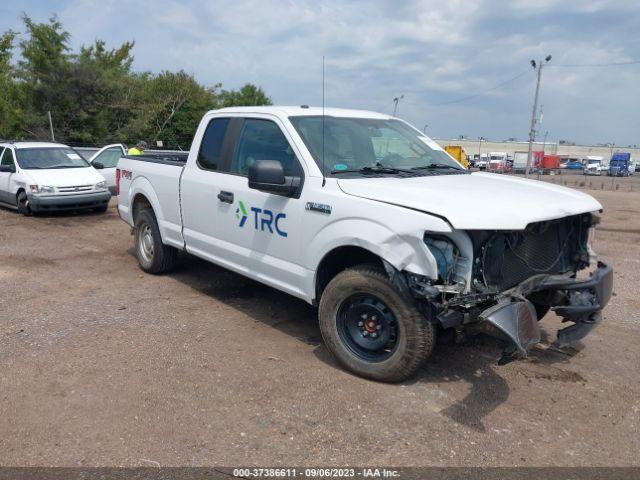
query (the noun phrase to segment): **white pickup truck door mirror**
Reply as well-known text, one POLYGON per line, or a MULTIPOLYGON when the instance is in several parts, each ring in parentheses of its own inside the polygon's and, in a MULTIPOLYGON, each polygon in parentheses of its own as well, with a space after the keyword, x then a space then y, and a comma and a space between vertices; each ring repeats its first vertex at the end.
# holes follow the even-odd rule
POLYGON ((276 160, 257 160, 249 167, 248 176, 249 188, 286 196, 290 196, 295 193, 299 185, 300 181, 299 177, 286 177, 281 162, 276 160))

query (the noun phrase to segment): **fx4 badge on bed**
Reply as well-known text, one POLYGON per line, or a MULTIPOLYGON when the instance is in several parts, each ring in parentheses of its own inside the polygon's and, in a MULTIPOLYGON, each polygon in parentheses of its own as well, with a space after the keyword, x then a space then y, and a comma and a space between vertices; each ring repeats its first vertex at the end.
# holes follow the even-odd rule
MULTIPOLYGON (((282 228, 280 224, 281 221, 286 218, 286 213, 275 213, 268 209, 264 209, 256 207, 250 207, 251 212, 253 212, 254 226, 255 230, 267 231, 272 234, 275 232, 282 237, 286 237, 289 235, 282 228)), ((246 206, 243 201, 239 201, 235 214, 239 222, 239 227, 244 227, 249 217, 246 206)))

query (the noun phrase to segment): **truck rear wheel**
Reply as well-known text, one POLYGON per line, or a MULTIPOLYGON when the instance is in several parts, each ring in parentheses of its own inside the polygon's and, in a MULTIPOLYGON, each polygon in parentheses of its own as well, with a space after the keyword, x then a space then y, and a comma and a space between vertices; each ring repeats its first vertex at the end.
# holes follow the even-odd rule
POLYGON ((417 310, 413 303, 395 288, 384 271, 374 266, 363 265, 345 270, 332 279, 324 291, 319 306, 319 320, 321 332, 327 347, 344 367, 357 375, 379 381, 395 382, 404 380, 413 374, 430 354, 435 342, 435 326, 417 310))
POLYGON ((137 259, 142 270, 148 273, 159 274, 172 270, 175 265, 177 257, 177 249, 163 244, 155 216, 152 210, 148 209, 143 209, 136 215, 134 231, 135 250, 137 259))

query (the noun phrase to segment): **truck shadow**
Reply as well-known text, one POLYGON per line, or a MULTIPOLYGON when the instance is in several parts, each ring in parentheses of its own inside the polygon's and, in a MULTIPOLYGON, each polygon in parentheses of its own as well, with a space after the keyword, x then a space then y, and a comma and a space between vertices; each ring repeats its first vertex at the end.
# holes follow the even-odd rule
POLYGON ((424 367, 412 381, 429 383, 438 388, 440 384, 452 382, 457 383, 461 382, 469 386, 468 393, 462 398, 439 412, 459 424, 480 432, 485 432, 484 418, 509 399, 510 389, 507 382, 499 372, 501 367, 496 364, 502 350, 502 344, 497 340, 483 334, 463 340, 459 345, 445 338, 439 342, 424 367))
POLYGON ((218 266, 209 263, 187 254, 181 254, 179 268, 169 276, 197 291, 234 308, 257 322, 267 325, 310 345, 317 346, 321 345, 322 341, 317 321, 317 309, 306 302, 218 266))
MULTIPOLYGON (((301 300, 222 268, 185 254, 181 260, 181 267, 169 276, 201 293, 242 312, 256 322, 262 323, 293 337, 306 344, 315 346, 314 353, 317 358, 329 367, 344 371, 343 367, 339 365, 323 344, 317 321, 317 309, 301 300)), ((483 419, 508 400, 511 388, 499 370, 513 366, 500 367, 496 364, 504 345, 498 340, 482 334, 456 344, 444 334, 440 337, 434 351, 422 369, 404 384, 426 383, 438 388, 445 383, 460 383, 469 385, 469 390, 465 397, 439 412, 457 423, 480 432, 486 431, 483 419)), ((568 355, 545 349, 534 349, 527 362, 545 366, 567 361, 568 355)))

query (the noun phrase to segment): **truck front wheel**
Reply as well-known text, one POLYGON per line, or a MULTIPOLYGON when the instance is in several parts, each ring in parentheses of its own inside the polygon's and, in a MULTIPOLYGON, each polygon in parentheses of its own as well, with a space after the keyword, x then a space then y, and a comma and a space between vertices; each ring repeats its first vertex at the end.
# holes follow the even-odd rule
POLYGON ((136 215, 134 231, 135 247, 136 256, 142 270, 148 273, 159 274, 170 271, 175 265, 177 257, 177 249, 163 244, 155 216, 152 210, 148 209, 143 209, 136 215))
POLYGON ((401 294, 393 285, 384 271, 374 266, 365 265, 347 269, 333 278, 324 290, 319 307, 319 320, 321 332, 327 347, 344 367, 357 375, 379 381, 395 382, 404 380, 413 374, 430 354, 435 342, 435 326, 417 310, 410 299, 401 294))

